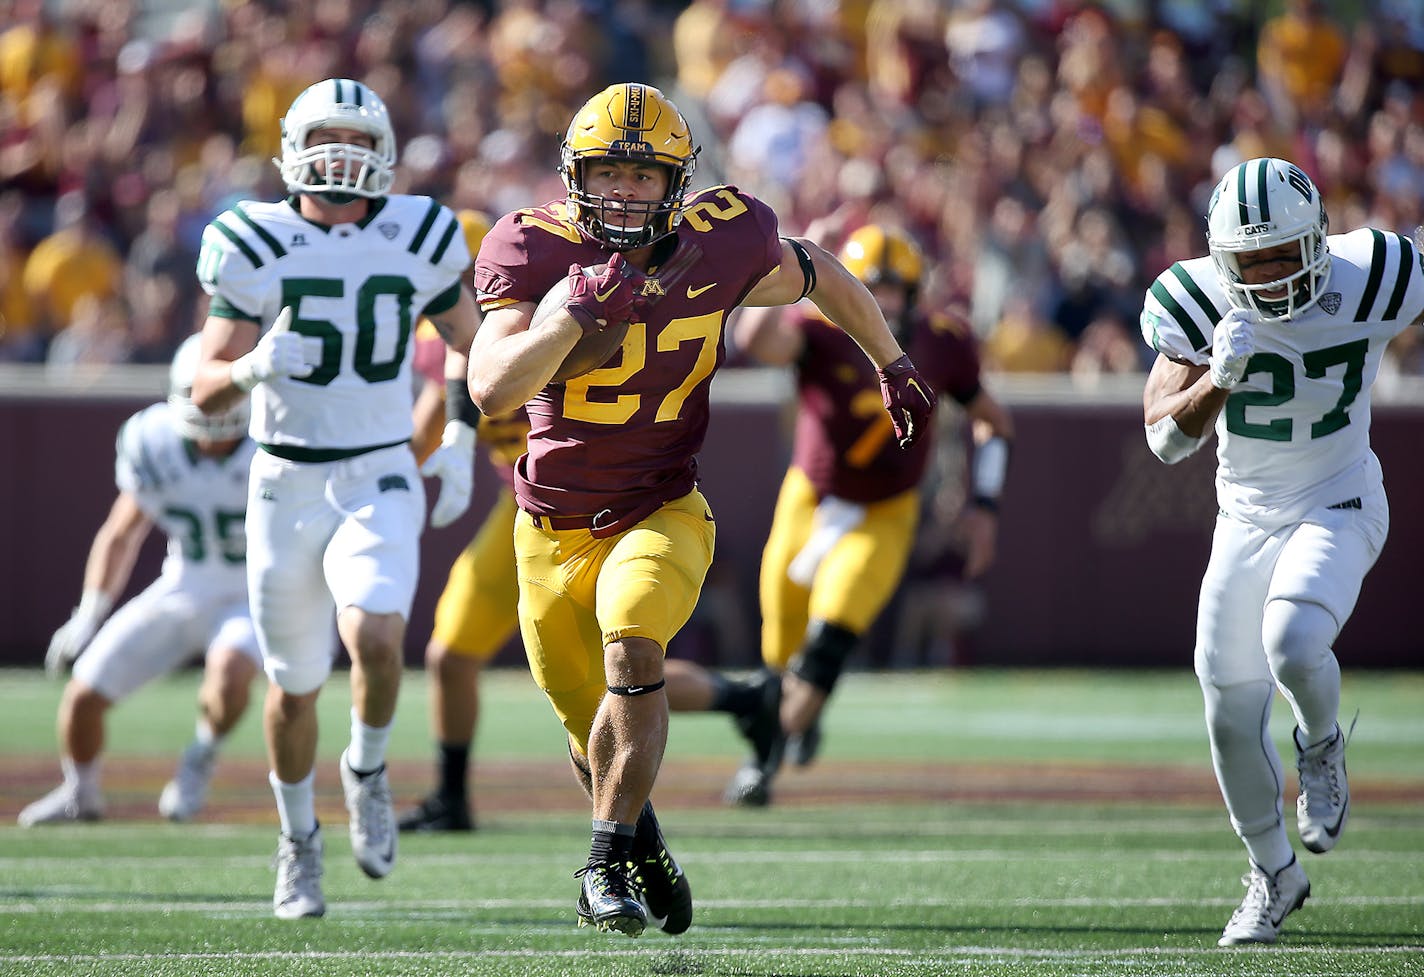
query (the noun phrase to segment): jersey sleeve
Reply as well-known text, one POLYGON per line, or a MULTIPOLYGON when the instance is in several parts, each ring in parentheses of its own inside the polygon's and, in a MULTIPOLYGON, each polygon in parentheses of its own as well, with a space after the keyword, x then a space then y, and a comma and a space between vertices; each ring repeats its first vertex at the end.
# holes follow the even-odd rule
POLYGON ((1180 261, 1158 276, 1146 293, 1139 323, 1144 341, 1157 352, 1177 361, 1201 365, 1210 362, 1211 337, 1216 325, 1229 309, 1228 303, 1216 297, 1214 283, 1205 284, 1196 277, 1205 273, 1199 259, 1195 269, 1189 269, 1180 261))
POLYGON ((481 311, 487 312, 521 302, 539 302, 550 284, 567 275, 569 247, 581 245, 583 240, 576 227, 565 219, 551 206, 516 211, 502 217, 482 240, 474 271, 474 282, 481 311), (541 241, 563 241, 564 247, 541 246, 541 241))
POLYGON ((268 269, 278 256, 258 225, 247 216, 242 202, 221 214, 206 226, 202 235, 197 266, 197 276, 202 287, 212 298, 209 314, 229 318, 242 318, 260 322, 264 291, 267 285, 268 269))
POLYGON ((1399 322, 1406 325, 1417 320, 1424 311, 1424 255, 1414 241, 1398 233, 1371 228, 1345 235, 1339 244, 1332 240, 1332 248, 1352 248, 1369 272, 1365 288, 1353 316, 1356 321, 1399 322))
POLYGON ((155 423, 167 423, 168 404, 155 404, 133 415, 123 423, 116 438, 115 455, 115 483, 121 492, 135 496, 146 511, 150 508, 147 501, 159 488, 162 480, 157 455, 152 445, 149 430, 155 423))
POLYGON ((431 211, 410 248, 415 253, 426 254, 433 265, 453 284, 457 283, 470 264, 471 258, 463 226, 449 207, 432 202, 431 211))

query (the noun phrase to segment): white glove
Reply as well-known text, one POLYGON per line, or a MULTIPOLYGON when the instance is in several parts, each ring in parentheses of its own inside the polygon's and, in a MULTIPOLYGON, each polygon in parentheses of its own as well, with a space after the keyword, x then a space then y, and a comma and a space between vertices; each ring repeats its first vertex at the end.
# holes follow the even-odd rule
POLYGON ((72 613, 70 619, 55 632, 50 641, 45 658, 45 668, 48 675, 58 677, 68 670, 96 633, 112 606, 112 600, 100 590, 86 590, 82 596, 80 604, 72 613))
POLYGON ((321 356, 318 348, 310 357, 307 351, 311 345, 320 346, 320 339, 313 339, 291 331, 290 327, 293 316, 291 306, 282 309, 271 327, 259 340, 254 349, 231 364, 230 375, 235 386, 244 391, 249 391, 259 384, 277 377, 300 377, 309 374, 321 356))
POLYGON ((1211 383, 1218 388, 1228 390, 1235 386, 1243 377, 1250 357, 1254 351, 1254 325, 1256 314, 1233 308, 1222 319, 1214 331, 1210 367, 1211 383))
POLYGON ((813 582, 819 565, 844 535, 858 527, 865 518, 866 510, 864 506, 832 496, 827 496, 818 505, 814 514, 813 531, 805 544, 787 567, 787 577, 800 586, 809 588, 813 582))
POLYGON ((476 433, 474 428, 458 420, 448 420, 444 429, 440 446, 432 453, 421 468, 422 476, 441 479, 440 494, 430 516, 430 525, 434 528, 441 528, 456 520, 470 505, 473 487, 473 467, 476 433))

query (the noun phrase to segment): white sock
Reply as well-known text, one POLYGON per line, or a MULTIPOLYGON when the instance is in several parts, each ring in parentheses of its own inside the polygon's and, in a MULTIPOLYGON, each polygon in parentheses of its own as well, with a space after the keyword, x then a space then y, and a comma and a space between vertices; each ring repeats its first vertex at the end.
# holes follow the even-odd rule
POLYGON ((1295 858, 1287 833, 1281 825, 1259 834, 1247 836, 1242 839, 1253 862, 1269 874, 1274 875, 1289 864, 1295 858))
POLYGON ((378 728, 367 725, 362 721, 353 706, 351 713, 351 735, 350 744, 346 752, 348 764, 353 771, 362 774, 373 772, 383 766, 387 747, 393 723, 384 727, 378 728))
POLYGON ((60 758, 64 781, 73 786, 76 796, 86 797, 98 795, 101 780, 99 776, 100 758, 85 763, 76 763, 71 757, 65 756, 60 758))
POLYGON ((282 833, 295 840, 307 839, 317 826, 314 804, 314 771, 295 784, 289 784, 280 780, 275 771, 269 771, 269 780, 276 799, 282 833))

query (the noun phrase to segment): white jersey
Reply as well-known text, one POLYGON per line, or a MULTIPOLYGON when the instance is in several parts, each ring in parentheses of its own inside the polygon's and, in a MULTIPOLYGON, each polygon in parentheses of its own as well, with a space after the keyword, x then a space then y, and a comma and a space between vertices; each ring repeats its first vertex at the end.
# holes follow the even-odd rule
POLYGON ((471 260, 458 220, 448 208, 425 196, 392 195, 377 201, 362 222, 329 227, 304 219, 293 202, 242 202, 217 217, 204 231, 197 276, 213 300, 208 314, 256 320, 265 332, 284 306, 293 306, 292 331, 308 337, 309 361, 319 361, 307 377, 271 379, 252 390, 252 436, 260 443, 323 450, 358 449, 407 441, 412 433, 414 331, 421 314, 448 310, 458 298, 458 281, 471 260))
MULTIPOLYGON (((1424 312, 1424 265, 1415 244, 1399 234, 1367 228, 1327 238, 1333 262, 1319 303, 1289 322, 1260 322, 1254 326, 1255 349, 1242 380, 1232 391, 1216 421, 1218 503, 1226 514, 1263 526, 1294 523, 1314 508, 1350 502, 1382 483, 1379 464, 1369 447, 1370 395, 1386 345, 1424 312)), ((1144 339, 1159 352, 1176 361, 1205 366, 1210 361, 1214 328, 1231 307, 1209 256, 1176 263, 1158 277, 1146 295, 1140 323, 1144 339)))
POLYGON ((204 457, 176 431, 172 409, 166 402, 151 405, 129 418, 120 429, 116 445, 116 483, 120 490, 133 496, 144 513, 168 536, 168 548, 161 575, 201 589, 210 596, 237 595, 246 600, 246 543, 244 522, 249 471, 256 446, 252 439, 243 439, 230 456, 219 458, 204 457))

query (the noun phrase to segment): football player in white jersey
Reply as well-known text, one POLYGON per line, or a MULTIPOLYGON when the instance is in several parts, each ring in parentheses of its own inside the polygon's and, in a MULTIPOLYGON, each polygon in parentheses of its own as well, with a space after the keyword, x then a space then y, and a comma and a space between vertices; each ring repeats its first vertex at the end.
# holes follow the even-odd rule
POLYGON ((1158 277, 1146 295, 1140 322, 1144 338, 1158 353, 1143 394, 1147 440, 1157 457, 1170 465, 1196 451, 1215 428, 1219 514, 1199 598, 1194 663, 1202 689, 1214 768, 1233 827, 1249 853, 1247 893, 1219 939, 1220 946, 1275 942, 1285 916, 1302 905, 1311 889, 1283 824, 1281 760, 1267 729, 1274 693, 1279 686, 1294 714, 1298 776, 1297 827, 1303 846, 1319 854, 1334 848, 1349 815, 1349 797, 1344 756, 1347 734, 1339 727, 1340 671, 1332 646, 1355 605, 1364 578, 1388 536, 1389 515, 1379 462, 1369 447, 1370 395, 1386 344, 1424 314, 1424 270, 1418 245, 1400 234, 1369 228, 1331 236, 1319 191, 1300 168, 1282 159, 1260 158, 1241 163, 1220 179, 1207 212, 1210 256, 1178 262, 1158 277))
POLYGON ((220 410, 251 390, 253 436, 259 445, 251 476, 247 517, 249 590, 269 685, 263 720, 281 828, 274 912, 281 919, 323 915, 322 840, 314 809, 313 781, 317 739, 316 700, 333 667, 328 633, 334 609, 338 632, 351 660, 352 711, 350 741, 339 762, 355 859, 369 877, 385 877, 394 863, 397 836, 384 758, 398 697, 406 625, 417 580, 419 540, 426 514, 422 473, 442 479, 431 525, 450 523, 469 505, 477 415, 463 379, 478 316, 472 296, 459 279, 471 260, 455 213, 428 197, 390 193, 396 159, 395 134, 384 102, 363 83, 330 78, 305 89, 283 117, 279 169, 291 197, 276 203, 245 201, 214 219, 204 231, 197 275, 211 297, 194 400, 205 410, 220 410), (422 314, 431 320, 447 344, 448 416, 442 443, 419 472, 411 450, 414 330, 422 314))
POLYGON ((169 401, 149 406, 125 421, 116 440, 116 481, 119 492, 93 542, 86 563, 80 605, 51 639, 45 666, 54 675, 74 666, 57 716, 63 784, 20 811, 21 826, 100 819, 105 811, 100 788, 100 762, 107 710, 153 680, 176 669, 198 653, 206 655, 196 736, 184 753, 175 776, 160 794, 159 810, 171 820, 189 820, 202 809, 219 745, 245 712, 251 682, 260 671, 261 659, 248 608, 243 524, 248 470, 256 445, 246 438, 249 405, 243 398, 221 415, 205 416, 188 397, 200 350, 196 334, 181 344, 171 367, 169 401), (140 547, 155 524, 168 536, 167 554, 159 578, 108 618, 108 613, 127 586, 140 547))

